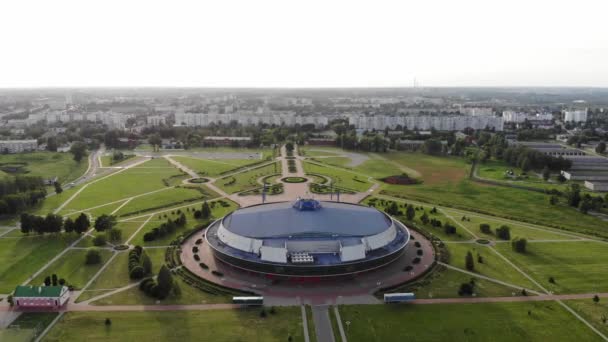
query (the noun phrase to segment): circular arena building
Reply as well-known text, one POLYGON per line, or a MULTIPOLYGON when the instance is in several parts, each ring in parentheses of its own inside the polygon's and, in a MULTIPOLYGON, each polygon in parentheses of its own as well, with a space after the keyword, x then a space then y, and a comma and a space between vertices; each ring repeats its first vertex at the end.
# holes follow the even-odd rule
POLYGON ((403 254, 410 239, 410 232, 404 225, 374 208, 354 204, 333 202, 321 202, 311 199, 299 199, 293 203, 286 202, 257 205, 237 210, 210 225, 206 232, 205 237, 216 259, 231 266, 251 272, 284 277, 322 277, 351 275, 376 269, 389 264, 397 259, 403 254))

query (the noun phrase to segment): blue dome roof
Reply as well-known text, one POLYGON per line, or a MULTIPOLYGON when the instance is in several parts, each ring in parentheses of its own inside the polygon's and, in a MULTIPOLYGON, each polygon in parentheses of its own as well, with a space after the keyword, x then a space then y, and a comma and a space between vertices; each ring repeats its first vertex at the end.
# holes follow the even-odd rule
POLYGON ((360 237, 373 235, 383 232, 391 226, 392 222, 385 214, 373 208, 353 204, 330 202, 321 202, 314 200, 299 200, 294 203, 287 202, 267 204, 249 207, 237 210, 225 218, 223 222, 224 227, 234 233, 242 236, 261 239, 265 238, 306 237, 319 237, 338 236, 343 237, 356 236, 360 237))

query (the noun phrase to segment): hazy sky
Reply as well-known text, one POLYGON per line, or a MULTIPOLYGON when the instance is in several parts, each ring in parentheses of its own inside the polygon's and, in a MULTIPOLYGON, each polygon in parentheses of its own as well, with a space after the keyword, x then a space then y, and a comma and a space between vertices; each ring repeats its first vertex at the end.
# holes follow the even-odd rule
POLYGON ((415 77, 424 86, 608 86, 608 2, 604 0, 473 0, 363 1, 347 0, 266 1, 260 0, 222 1, 44 0, 2 0, 0 4, 0 87, 57 86, 167 86, 260 87, 411 86, 415 77))

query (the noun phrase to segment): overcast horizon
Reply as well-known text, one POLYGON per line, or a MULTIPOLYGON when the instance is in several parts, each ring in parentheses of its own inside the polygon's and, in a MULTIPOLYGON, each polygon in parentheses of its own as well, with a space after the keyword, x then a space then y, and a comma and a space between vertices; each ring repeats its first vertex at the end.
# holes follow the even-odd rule
POLYGON ((434 1, 407 3, 391 1, 311 1, 301 4, 276 1, 233 1, 211 2, 178 1, 167 4, 157 1, 96 1, 82 2, 70 0, 48 1, 32 0, 0 3, 0 11, 6 15, 0 23, 0 32, 4 32, 4 53, 0 54, 0 88, 137 88, 141 87, 172 88, 410 88, 416 85, 423 88, 443 87, 604 88, 608 87, 608 28, 605 22, 608 4, 586 0, 576 2, 539 0, 534 2, 517 0, 506 3, 475 0, 454 1, 434 1))

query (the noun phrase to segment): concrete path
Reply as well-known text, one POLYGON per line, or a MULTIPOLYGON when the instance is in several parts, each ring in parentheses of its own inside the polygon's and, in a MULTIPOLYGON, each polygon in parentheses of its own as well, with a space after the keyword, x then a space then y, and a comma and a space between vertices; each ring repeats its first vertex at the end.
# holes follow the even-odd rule
POLYGON ((305 342, 310 342, 310 339, 308 331, 308 323, 305 306, 303 305, 301 305, 301 313, 303 325, 303 330, 305 342))
POLYGON ((330 307, 327 305, 321 305, 319 306, 312 306, 312 310, 313 318, 315 326, 315 330, 317 341, 322 342, 335 342, 334 336, 328 309, 330 307))

